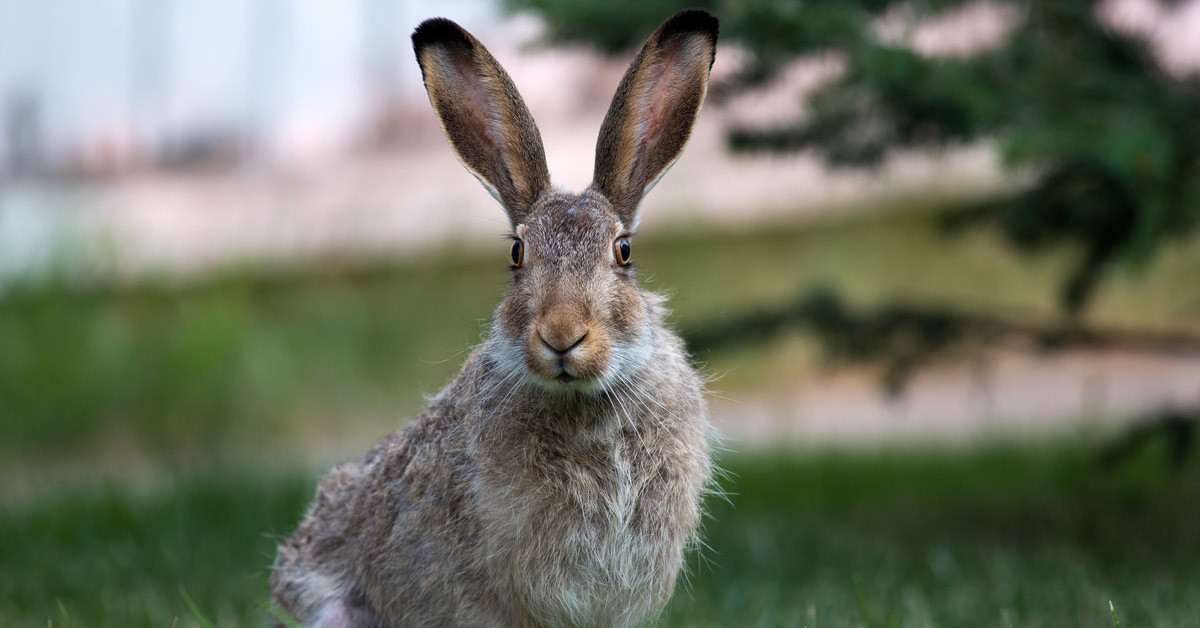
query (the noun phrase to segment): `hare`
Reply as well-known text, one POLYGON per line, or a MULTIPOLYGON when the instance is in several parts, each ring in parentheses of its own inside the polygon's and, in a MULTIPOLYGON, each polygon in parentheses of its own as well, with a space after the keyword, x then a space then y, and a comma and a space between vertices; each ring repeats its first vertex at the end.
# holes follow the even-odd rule
POLYGON ((428 19, 413 32, 413 44, 431 103, 458 158, 502 204, 511 223, 511 286, 496 311, 488 338, 468 356, 461 370, 410 426, 387 437, 359 461, 337 467, 320 482, 313 504, 294 535, 280 543, 271 578, 273 601, 304 626, 631 626, 659 613, 671 595, 687 548, 697 537, 702 498, 712 474, 709 453, 712 435, 700 382, 678 337, 664 327, 664 298, 638 286, 630 250, 642 197, 683 152, 705 96, 717 38, 718 20, 704 11, 688 10, 669 18, 648 38, 622 80, 599 133, 593 183, 579 195, 551 188, 540 134, 507 73, 474 37, 447 19, 428 19))

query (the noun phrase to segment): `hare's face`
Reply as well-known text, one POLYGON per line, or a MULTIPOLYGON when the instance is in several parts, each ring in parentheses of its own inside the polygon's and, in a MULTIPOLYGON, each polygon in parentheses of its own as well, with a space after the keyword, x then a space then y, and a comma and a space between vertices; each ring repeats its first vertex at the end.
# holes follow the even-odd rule
POLYGON ((513 284, 497 312, 497 332, 521 348, 522 365, 532 380, 550 390, 566 392, 597 392, 621 379, 629 377, 648 361, 651 327, 646 300, 636 282, 630 257, 629 232, 604 197, 591 192, 580 195, 549 194, 530 212, 527 222, 514 227, 513 284))

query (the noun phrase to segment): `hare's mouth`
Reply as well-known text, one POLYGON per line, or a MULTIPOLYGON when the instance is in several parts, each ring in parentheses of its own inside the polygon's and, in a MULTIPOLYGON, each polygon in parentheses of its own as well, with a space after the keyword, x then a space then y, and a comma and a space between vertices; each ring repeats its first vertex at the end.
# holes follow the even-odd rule
POLYGON ((604 390, 606 381, 602 378, 578 375, 573 375, 565 371, 552 378, 538 378, 542 385, 543 389, 553 394, 582 394, 587 395, 598 394, 604 390))
POLYGON ((588 389, 593 387, 600 382, 600 378, 577 373, 573 374, 564 368, 556 375, 547 379, 552 386, 561 389, 588 389))
POLYGON ((544 371, 541 373, 533 372, 534 380, 540 384, 543 389, 553 393, 591 393, 598 392, 604 388, 604 377, 597 377, 587 373, 581 373, 572 368, 568 368, 563 365, 556 369, 547 369, 551 372, 544 371))

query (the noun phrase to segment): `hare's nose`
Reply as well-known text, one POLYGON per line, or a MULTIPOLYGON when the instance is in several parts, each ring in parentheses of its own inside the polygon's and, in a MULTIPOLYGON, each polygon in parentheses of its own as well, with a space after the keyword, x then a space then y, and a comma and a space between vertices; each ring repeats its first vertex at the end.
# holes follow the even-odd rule
POLYGON ((565 355, 578 346, 583 342, 587 335, 586 330, 573 339, 563 339, 571 337, 552 336, 548 338, 544 331, 539 330, 539 335, 543 343, 554 352, 560 355, 565 355))
POLYGON ((587 335, 586 327, 565 319, 566 317, 550 315, 538 326, 538 334, 541 340, 546 346, 559 355, 565 355, 578 346, 584 341, 587 335))

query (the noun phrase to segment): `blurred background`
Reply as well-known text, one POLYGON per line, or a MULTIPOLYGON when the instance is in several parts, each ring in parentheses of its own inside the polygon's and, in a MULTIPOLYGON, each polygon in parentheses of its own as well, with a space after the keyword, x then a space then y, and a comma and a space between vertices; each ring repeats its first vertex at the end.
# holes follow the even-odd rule
POLYGON ((276 541, 297 523, 320 475, 408 421, 451 376, 482 335, 507 282, 504 213, 454 158, 429 107, 408 37, 423 18, 446 15, 474 33, 508 69, 540 125, 555 184, 578 190, 589 184, 596 134, 614 89, 637 46, 671 12, 696 5, 717 13, 723 29, 708 100, 685 156, 646 199, 636 254, 645 286, 671 294, 672 322, 712 381, 711 416, 724 435, 725 500, 712 499, 705 546, 693 555, 663 625, 998 626, 1197 625, 1200 612, 1200 467, 1194 445, 1200 382, 1200 1, 1144 0, 1085 2, 918 0, 726 1, 428 0, 0 1, 0 625, 264 625, 270 616, 266 583, 276 541))

